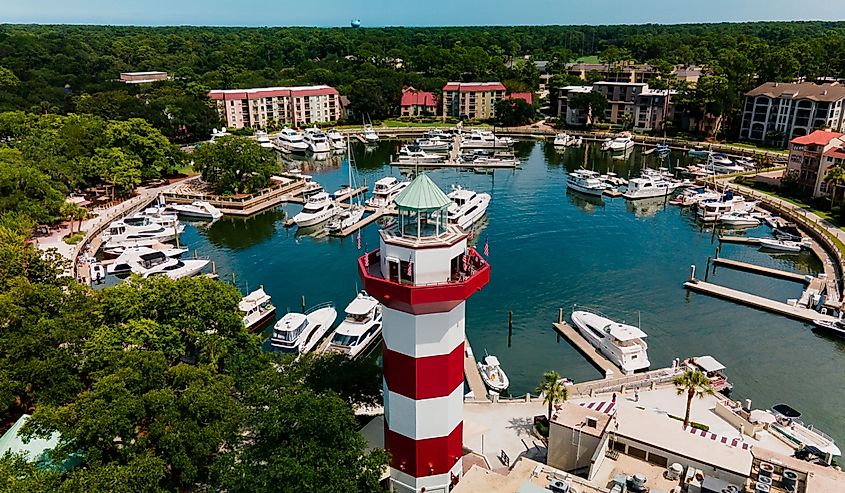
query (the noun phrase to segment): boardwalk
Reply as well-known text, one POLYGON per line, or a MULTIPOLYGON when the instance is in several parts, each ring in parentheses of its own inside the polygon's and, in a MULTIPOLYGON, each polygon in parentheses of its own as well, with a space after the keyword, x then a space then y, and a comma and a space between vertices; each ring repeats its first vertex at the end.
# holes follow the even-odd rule
POLYGON ((621 374, 625 374, 604 356, 578 332, 571 326, 565 322, 553 323, 553 327, 577 349, 588 358, 593 365, 605 372, 606 375, 621 374))
POLYGON ((468 339, 465 339, 464 364, 464 372, 465 378, 470 389, 473 394, 475 401, 489 401, 486 387, 482 379, 473 353, 468 339))
POLYGON ((832 321, 836 319, 807 308, 796 306, 725 287, 697 280, 685 282, 684 287, 687 289, 753 307, 762 310, 789 317, 807 323, 811 323, 815 320, 823 320, 832 321))
POLYGON ((734 260, 722 258, 717 258, 713 260, 715 265, 723 266, 729 268, 782 279, 809 284, 809 279, 813 278, 803 274, 785 271, 734 260))

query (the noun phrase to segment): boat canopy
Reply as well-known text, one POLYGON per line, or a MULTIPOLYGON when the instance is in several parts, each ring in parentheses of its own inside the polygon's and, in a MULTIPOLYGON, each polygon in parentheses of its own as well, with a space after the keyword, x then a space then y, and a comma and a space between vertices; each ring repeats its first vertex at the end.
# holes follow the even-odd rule
POLYGON ((725 366, 711 356, 702 356, 695 359, 694 363, 701 368, 704 372, 712 372, 719 371, 725 369, 725 366))
POLYGON ((246 312, 250 310, 256 306, 269 300, 270 298, 265 292, 262 287, 245 296, 239 303, 239 310, 246 312))
POLYGON ((484 360, 484 364, 490 366, 500 366, 500 363, 497 357, 488 355, 489 356, 485 356, 484 360))
POLYGON ((378 301, 373 298, 365 297, 356 297, 347 307, 345 311, 350 315, 365 315, 378 305, 378 301))
POLYGON ((647 337, 647 334, 638 328, 630 325, 617 323, 612 323, 605 326, 604 331, 619 341, 629 341, 647 337))

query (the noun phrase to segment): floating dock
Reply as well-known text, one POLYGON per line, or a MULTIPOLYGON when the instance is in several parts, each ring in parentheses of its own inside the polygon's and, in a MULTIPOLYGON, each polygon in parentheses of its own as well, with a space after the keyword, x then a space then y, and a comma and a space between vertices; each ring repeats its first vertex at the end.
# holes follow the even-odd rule
POLYGON ((361 219, 361 220, 337 233, 336 232, 336 236, 347 236, 364 227, 376 221, 383 216, 388 214, 386 209, 380 209, 361 219))
POLYGON ((603 192, 604 195, 615 198, 616 197, 620 197, 624 195, 623 193, 618 190, 614 189, 605 189, 603 192))
POLYGON ((483 381, 468 339, 465 339, 464 362, 464 373, 465 379, 476 401, 489 401, 487 389, 483 381))
POLYGON ((698 280, 692 280, 684 283, 684 287, 689 290, 698 292, 749 306, 765 311, 789 317, 807 323, 811 323, 815 320, 835 321, 835 317, 823 314, 811 309, 792 305, 744 292, 698 280))
POLYGON ((566 339, 577 349, 589 359, 591 363, 607 375, 624 375, 624 372, 603 355, 576 330, 566 322, 561 321, 553 324, 554 329, 566 339))
POLYGON ((812 276, 770 268, 749 263, 723 258, 717 258, 713 260, 715 265, 723 266, 729 268, 753 273, 802 283, 809 284, 812 276))
POLYGON ((730 243, 760 245, 759 238, 754 237, 736 236, 719 236, 719 242, 730 243))

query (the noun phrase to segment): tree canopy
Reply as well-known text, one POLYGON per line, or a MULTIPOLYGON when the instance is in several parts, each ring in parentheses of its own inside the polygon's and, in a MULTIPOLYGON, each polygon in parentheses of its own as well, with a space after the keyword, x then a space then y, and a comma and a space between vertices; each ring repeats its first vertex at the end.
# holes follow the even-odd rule
POLYGON ((194 168, 202 174, 202 178, 213 187, 217 194, 227 194, 250 193, 266 187, 270 182, 270 177, 279 171, 280 167, 272 152, 262 147, 255 141, 246 137, 236 136, 225 136, 217 139, 212 143, 202 145, 193 154, 194 168))

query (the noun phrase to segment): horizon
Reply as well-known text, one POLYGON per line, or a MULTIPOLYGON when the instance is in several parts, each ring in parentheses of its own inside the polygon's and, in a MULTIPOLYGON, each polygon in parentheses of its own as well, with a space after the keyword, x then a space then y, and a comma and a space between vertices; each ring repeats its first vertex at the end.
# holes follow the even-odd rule
POLYGON ((797 18, 793 3, 788 0, 748 0, 738 3, 731 0, 713 0, 707 4, 679 5, 668 0, 643 0, 636 5, 626 4, 618 5, 616 0, 597 0, 587 5, 553 0, 536 0, 530 9, 516 9, 506 0, 472 0, 456 4, 445 0, 432 0, 423 8, 398 8, 388 0, 326 0, 319 10, 299 3, 258 0, 246 6, 236 5, 220 0, 186 0, 175 4, 164 0, 151 0, 142 5, 120 1, 88 0, 73 5, 57 0, 46 0, 36 5, 24 2, 8 6, 0 20, 2 24, 146 27, 215 27, 272 28, 295 27, 326 28, 348 27, 352 19, 360 19, 363 28, 492 27, 666 25, 777 22, 833 22, 845 20, 833 11, 826 0, 805 0, 797 18))

